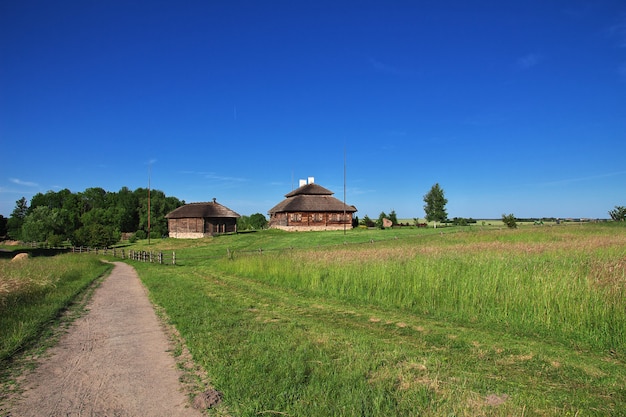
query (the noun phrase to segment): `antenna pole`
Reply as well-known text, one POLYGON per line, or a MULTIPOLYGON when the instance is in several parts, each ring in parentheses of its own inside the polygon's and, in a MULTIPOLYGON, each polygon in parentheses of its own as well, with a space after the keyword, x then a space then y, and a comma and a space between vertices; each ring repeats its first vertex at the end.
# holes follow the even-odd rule
POLYGON ((347 226, 346 223, 347 219, 346 212, 346 147, 344 144, 344 191, 343 189, 344 209, 343 219, 344 229, 344 235, 346 235, 346 230, 347 226))
POLYGON ((149 167, 148 196, 148 227, 147 225, 148 231, 148 245, 150 245, 151 219, 151 214, 150 193, 150 189, 151 169, 151 163, 149 163, 149 167))

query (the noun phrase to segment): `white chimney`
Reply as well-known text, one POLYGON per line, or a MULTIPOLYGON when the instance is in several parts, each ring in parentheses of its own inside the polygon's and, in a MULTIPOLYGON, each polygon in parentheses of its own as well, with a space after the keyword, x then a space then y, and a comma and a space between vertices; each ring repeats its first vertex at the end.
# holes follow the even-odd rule
POLYGON ((306 180, 304 179, 300 179, 299 182, 299 187, 301 187, 307 184, 306 180))
POLYGON ((314 177, 310 176, 309 178, 308 176, 308 184, 313 184, 314 182, 314 177))

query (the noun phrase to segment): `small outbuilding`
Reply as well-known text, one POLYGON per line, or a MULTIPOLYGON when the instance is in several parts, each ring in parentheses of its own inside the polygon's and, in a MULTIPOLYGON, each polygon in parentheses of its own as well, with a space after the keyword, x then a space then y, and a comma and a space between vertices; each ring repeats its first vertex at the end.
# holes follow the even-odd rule
POLYGON ((241 216, 234 211, 218 203, 214 198, 212 202, 192 203, 184 205, 172 211, 165 216, 168 221, 168 227, 169 237, 174 238, 201 238, 218 234, 233 233, 237 232, 237 219, 241 216))
POLYGON ((334 230, 342 230, 346 228, 352 228, 353 215, 357 210, 354 206, 348 205, 333 196, 333 192, 315 183, 313 177, 309 177, 308 180, 300 180, 300 187, 285 195, 284 200, 269 210, 269 227, 291 231, 334 230))

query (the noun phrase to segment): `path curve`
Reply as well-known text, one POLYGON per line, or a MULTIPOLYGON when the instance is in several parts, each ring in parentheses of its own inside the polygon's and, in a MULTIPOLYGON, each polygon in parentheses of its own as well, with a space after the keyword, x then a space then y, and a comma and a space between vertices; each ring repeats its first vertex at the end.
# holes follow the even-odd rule
POLYGON ((35 371, 28 374, 22 384, 25 393, 12 405, 10 417, 49 416, 112 416, 193 417, 203 415, 197 410, 192 408, 179 380, 181 372, 177 370, 175 360, 169 351, 172 347, 136 272, 130 265, 115 261, 113 270, 96 290, 87 306, 88 312, 75 321, 54 347, 50 348, 35 371))

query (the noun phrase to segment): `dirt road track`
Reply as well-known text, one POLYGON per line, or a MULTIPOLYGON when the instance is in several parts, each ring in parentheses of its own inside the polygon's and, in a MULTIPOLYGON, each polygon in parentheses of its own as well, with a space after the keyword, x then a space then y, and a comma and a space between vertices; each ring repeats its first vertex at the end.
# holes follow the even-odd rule
POLYGON ((22 385, 25 393, 9 405, 9 413, 4 415, 11 417, 48 416, 113 416, 188 417, 204 415, 191 406, 179 380, 181 373, 177 370, 175 360, 169 351, 172 347, 160 322, 134 269, 127 264, 116 262, 113 271, 96 290, 87 307, 89 312, 74 322, 66 334, 62 336, 57 345, 49 350, 36 370, 27 375, 22 385))

